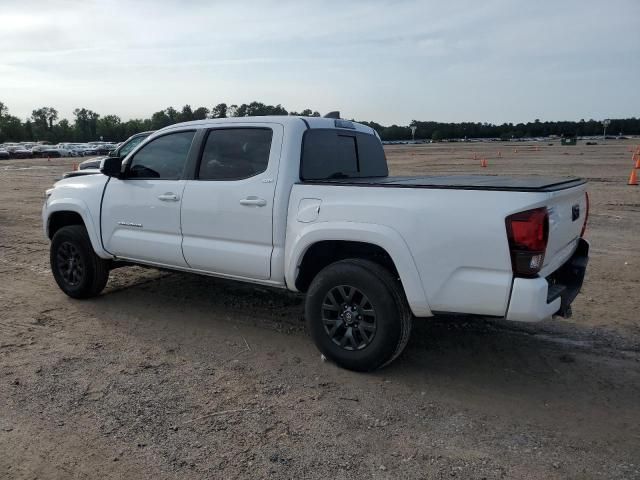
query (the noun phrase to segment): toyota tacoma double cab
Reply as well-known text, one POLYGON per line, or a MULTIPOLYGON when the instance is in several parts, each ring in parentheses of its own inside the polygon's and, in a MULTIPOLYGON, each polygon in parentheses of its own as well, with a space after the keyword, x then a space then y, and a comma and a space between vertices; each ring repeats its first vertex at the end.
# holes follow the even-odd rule
POLYGON ((384 366, 399 356, 408 341, 413 319, 443 314, 468 314, 526 322, 571 315, 571 304, 582 286, 590 247, 583 237, 589 212, 585 181, 575 178, 481 176, 476 175, 389 177, 384 150, 377 133, 367 126, 337 118, 278 117, 274 116, 201 120, 173 125, 151 134, 124 158, 110 157, 103 161, 100 174, 63 179, 46 192, 42 215, 46 235, 50 240, 50 262, 53 275, 61 290, 75 299, 96 296, 104 289, 111 268, 135 264, 226 278, 306 293, 305 316, 311 337, 324 356, 345 368, 364 372, 384 366))

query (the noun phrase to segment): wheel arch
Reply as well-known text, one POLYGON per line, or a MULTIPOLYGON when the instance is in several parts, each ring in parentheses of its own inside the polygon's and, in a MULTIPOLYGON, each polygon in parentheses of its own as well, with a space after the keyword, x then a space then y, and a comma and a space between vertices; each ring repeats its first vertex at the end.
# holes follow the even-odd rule
POLYGON ((113 257, 102 248, 98 227, 94 222, 84 202, 79 201, 73 202, 68 202, 52 201, 47 207, 45 221, 44 223, 46 236, 51 240, 57 230, 65 226, 72 225, 83 225, 87 230, 92 247, 98 256, 107 259, 113 257))
POLYGON ((298 291, 305 291, 315 275, 323 268, 331 263, 348 258, 361 258, 371 260, 390 270, 399 277, 403 290, 413 314, 419 317, 432 316, 419 273, 408 247, 399 233, 389 227, 373 224, 362 224, 351 222, 328 223, 324 222, 305 227, 295 235, 295 244, 286 249, 286 282, 289 288, 298 291))

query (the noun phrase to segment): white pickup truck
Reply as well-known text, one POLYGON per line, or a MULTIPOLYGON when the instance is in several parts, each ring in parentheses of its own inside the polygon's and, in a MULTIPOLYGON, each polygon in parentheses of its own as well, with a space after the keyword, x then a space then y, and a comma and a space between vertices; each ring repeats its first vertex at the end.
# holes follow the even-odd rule
POLYGON ((370 127, 340 119, 291 117, 246 117, 180 123, 153 133, 125 157, 105 159, 100 174, 63 179, 46 192, 42 215, 46 235, 51 241, 50 258, 53 275, 60 288, 72 298, 97 296, 105 286, 110 270, 120 265, 139 264, 262 284, 306 293, 305 316, 312 339, 323 354, 345 368, 363 371, 385 366, 401 353, 409 338, 413 318, 447 313, 472 314, 529 322, 572 313, 569 306, 580 290, 586 269, 589 244, 582 238, 589 213, 585 182, 577 178, 457 176, 390 177, 381 140, 370 127))

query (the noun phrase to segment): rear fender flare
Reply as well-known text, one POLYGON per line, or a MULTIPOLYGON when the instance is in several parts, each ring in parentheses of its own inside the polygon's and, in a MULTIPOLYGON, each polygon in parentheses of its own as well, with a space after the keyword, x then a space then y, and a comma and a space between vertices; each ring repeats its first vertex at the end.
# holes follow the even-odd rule
POLYGON ((353 241, 373 244, 385 250, 392 259, 400 277, 408 303, 414 315, 418 317, 428 317, 433 315, 429 306, 418 269, 406 243, 400 234, 392 228, 381 225, 351 222, 322 222, 306 226, 296 231, 294 238, 288 239, 285 251, 285 278, 288 288, 296 290, 295 283, 300 265, 306 252, 313 244, 323 241, 353 241))

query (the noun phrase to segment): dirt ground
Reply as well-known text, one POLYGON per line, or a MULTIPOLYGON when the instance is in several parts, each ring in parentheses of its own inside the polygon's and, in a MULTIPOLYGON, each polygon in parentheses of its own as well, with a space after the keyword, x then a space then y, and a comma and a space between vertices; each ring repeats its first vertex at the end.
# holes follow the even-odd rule
POLYGON ((303 298, 283 292, 214 279, 133 267, 115 270, 102 297, 86 301, 70 300, 57 289, 48 268, 48 243, 42 235, 40 213, 43 191, 73 163, 74 159, 0 161, 0 479, 88 478, 131 479, 237 478, 388 479, 411 478, 640 479, 640 188, 625 185, 631 169, 631 142, 611 141, 606 145, 563 147, 558 145, 479 143, 386 147, 393 174, 460 173, 577 175, 589 179, 592 209, 587 237, 592 242, 591 261, 583 293, 574 304, 574 318, 533 324, 449 317, 417 321, 406 353, 390 367, 372 374, 355 374, 323 361, 303 329, 303 298), (473 155, 489 160, 485 169, 473 155))

